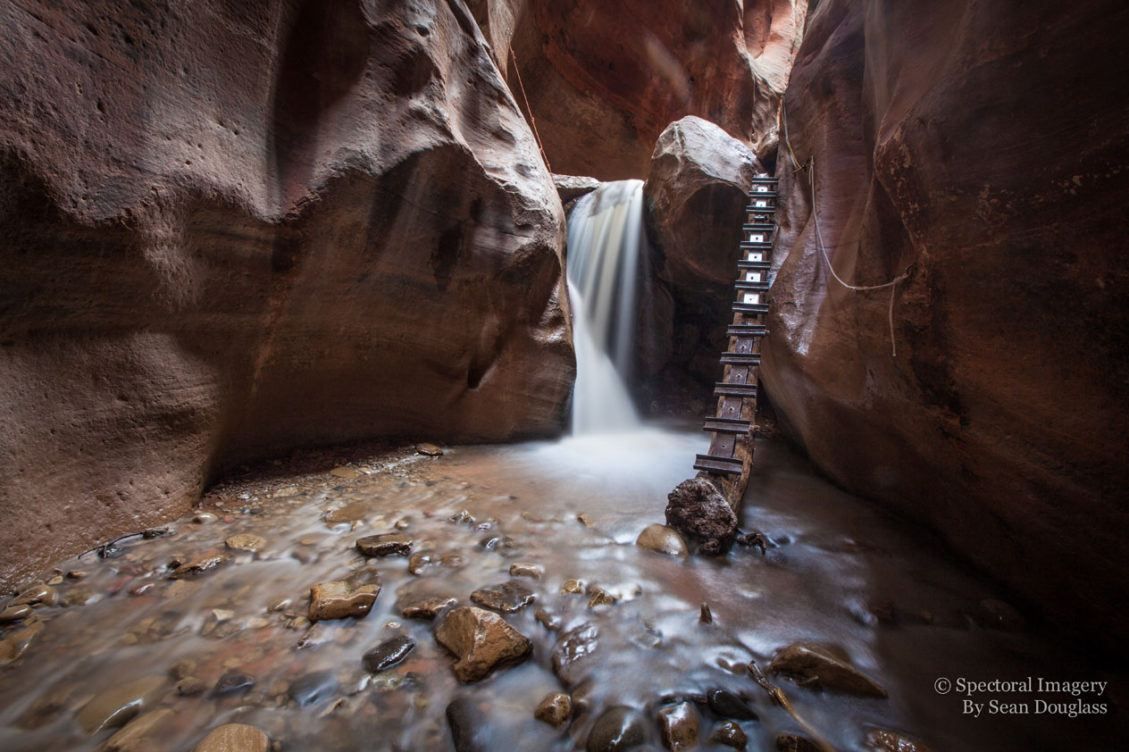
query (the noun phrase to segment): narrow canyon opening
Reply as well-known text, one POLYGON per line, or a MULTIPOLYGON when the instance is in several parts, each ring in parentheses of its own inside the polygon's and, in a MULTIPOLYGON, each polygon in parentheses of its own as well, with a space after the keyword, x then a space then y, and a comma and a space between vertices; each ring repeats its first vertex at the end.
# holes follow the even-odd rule
POLYGON ((0 671, 0 749, 13 752, 285 752, 293 750, 744 750, 878 752, 1123 749, 1129 742, 1126 459, 1129 455, 1129 274, 1121 260, 1129 185, 1128 10, 1112 0, 985 5, 971 1, 414 0, 149 2, 13 0, 0 5, 0 671))

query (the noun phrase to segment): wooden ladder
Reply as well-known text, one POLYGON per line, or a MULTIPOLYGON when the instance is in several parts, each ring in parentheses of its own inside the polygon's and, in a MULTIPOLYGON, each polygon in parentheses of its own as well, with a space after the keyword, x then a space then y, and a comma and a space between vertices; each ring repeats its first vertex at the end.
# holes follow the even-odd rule
POLYGON ((730 348, 719 357, 724 370, 722 380, 715 385, 714 394, 717 398, 716 414, 705 419, 703 430, 712 433, 708 454, 697 454, 694 467, 713 481, 734 507, 738 505, 746 487, 752 463, 761 344, 766 333, 768 277, 771 261, 770 255, 776 230, 777 182, 775 178, 760 177, 753 180, 743 226, 732 322, 727 329, 730 348))

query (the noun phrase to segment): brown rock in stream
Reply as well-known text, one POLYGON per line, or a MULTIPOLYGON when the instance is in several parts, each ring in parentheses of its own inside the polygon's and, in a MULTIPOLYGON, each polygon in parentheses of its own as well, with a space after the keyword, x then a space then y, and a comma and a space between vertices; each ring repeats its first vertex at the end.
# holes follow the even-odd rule
POLYGON ((884 729, 871 729, 867 734, 864 740, 864 746, 873 752, 931 752, 930 748, 919 741, 895 731, 884 729))
POLYGON ((194 752, 268 752, 270 745, 270 739, 264 732, 253 726, 237 723, 229 723, 218 727, 212 731, 194 748, 194 752))
POLYGON ((673 752, 691 749, 697 745, 700 725, 700 715, 692 703, 683 702, 676 705, 663 708, 658 713, 658 724, 664 745, 673 752))
POLYGON ((413 540, 411 536, 401 533, 387 533, 363 537, 357 540, 355 545, 358 551, 366 557, 407 556, 412 552, 413 540))
POLYGON ((163 676, 148 676, 108 688, 93 697, 78 712, 77 719, 80 726, 88 733, 92 734, 104 728, 111 728, 122 726, 140 713, 157 700, 161 691, 167 683, 163 676))
POLYGON ((208 551, 194 557, 188 561, 177 566, 169 576, 173 579, 193 578, 217 568, 228 561, 227 555, 218 551, 208 551))
POLYGON ((44 626, 41 621, 33 621, 13 631, 8 632, 0 641, 0 666, 6 665, 20 658, 38 634, 43 630, 44 626))
POLYGON ((669 525, 697 544, 697 552, 706 555, 721 555, 730 549, 737 535, 737 519, 733 510, 715 485, 705 478, 695 477, 682 482, 668 494, 668 504, 666 508, 666 518, 669 525))
POLYGON ((459 600, 453 597, 435 596, 406 596, 398 602, 396 606, 403 617, 415 619, 433 619, 442 611, 455 605, 459 600))
POLYGON ((308 617, 311 622, 351 617, 362 618, 368 614, 381 590, 381 586, 377 584, 368 584, 355 587, 344 581, 333 581, 316 585, 311 588, 308 617))
POLYGON ((98 752, 165 752, 167 745, 165 738, 167 731, 161 727, 173 717, 173 711, 167 708, 161 708, 146 713, 133 720, 107 740, 98 752))
POLYGON ((598 645, 599 630, 594 624, 585 623, 561 635, 551 654, 551 664, 554 673, 566 687, 575 687, 583 677, 589 662, 583 660, 594 653, 598 645))
POLYGON ((617 752, 641 745, 646 739, 647 734, 642 716, 632 708, 625 706, 613 706, 604 711, 596 720, 589 733, 585 746, 586 752, 617 752))
POLYGON ((364 654, 362 661, 366 670, 372 673, 379 673, 394 667, 404 661, 407 657, 416 647, 416 641, 404 635, 399 635, 384 642, 364 654))
POLYGON ((732 721, 725 721, 717 726, 711 734, 710 741, 715 743, 733 748, 739 750, 745 750, 748 740, 748 736, 738 724, 732 721))
POLYGON ((852 665, 843 651, 830 646, 811 643, 794 643, 778 652, 768 667, 769 673, 786 675, 800 680, 806 686, 860 696, 886 698, 887 691, 852 665))
POLYGON ((228 549, 256 553, 263 549, 267 544, 266 539, 258 535, 246 533, 242 533, 228 537, 225 541, 225 545, 228 549))
POLYGON ((556 692, 548 695, 539 703, 534 713, 535 718, 554 727, 559 727, 567 723, 572 714, 572 699, 567 693, 556 692))
POLYGON ((532 643, 497 614, 477 607, 465 606, 446 612, 436 624, 434 631, 437 640, 456 656, 457 660, 453 667, 456 677, 465 683, 481 680, 497 669, 525 661, 532 651, 532 643))
POLYGON ((635 545, 660 553, 676 556, 685 556, 688 552, 686 544, 679 533, 674 528, 656 523, 648 526, 641 532, 635 541, 635 545))
POLYGON ((505 613, 515 613, 534 601, 535 597, 533 591, 519 582, 511 580, 501 584, 478 589, 472 593, 470 597, 471 601, 481 606, 505 613))

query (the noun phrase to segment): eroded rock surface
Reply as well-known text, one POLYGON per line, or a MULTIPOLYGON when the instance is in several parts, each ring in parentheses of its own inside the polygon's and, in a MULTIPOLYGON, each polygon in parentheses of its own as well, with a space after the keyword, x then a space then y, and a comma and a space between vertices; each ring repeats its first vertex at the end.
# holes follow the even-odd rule
POLYGON ((463 682, 474 682, 484 678, 497 669, 524 661, 532 651, 532 643, 497 614, 475 607, 458 607, 444 614, 435 626, 434 633, 437 640, 458 658, 453 668, 457 678, 463 682))
POLYGON ((781 230, 762 380, 785 426, 835 482, 931 524, 954 546, 1076 631, 1081 627, 1123 654, 1129 614, 1107 606, 1125 599, 1129 492, 1120 480, 1129 446, 1126 406, 1129 270, 1123 259, 1129 172, 1112 166, 1129 162, 1129 124, 1122 101, 1129 60, 1123 55, 1125 6, 1115 2, 997 4, 906 2, 873 4, 828 0, 813 13, 786 99, 787 123, 798 162, 815 160, 816 204, 810 202, 810 170, 795 172, 785 149, 780 155, 781 230), (891 357, 890 291, 850 292, 832 280, 817 245, 816 216, 823 242, 838 275, 856 286, 882 284, 908 269, 911 276, 896 289, 893 312, 897 357, 891 357))
POLYGON ((669 493, 666 517, 669 526, 680 532, 697 545, 697 552, 708 555, 719 555, 725 553, 732 546, 737 534, 737 519, 733 510, 714 484, 705 478, 697 477, 684 481, 669 493))
POLYGON ((0 298, 0 427, 1 582, 10 583, 32 568, 186 511, 218 468, 295 447, 391 435, 424 435, 437 441, 497 440, 559 431, 574 369, 562 282, 563 217, 560 202, 533 138, 464 5, 431 0, 407 4, 263 0, 105 7, 97 3, 18 0, 0 13, 0 298))

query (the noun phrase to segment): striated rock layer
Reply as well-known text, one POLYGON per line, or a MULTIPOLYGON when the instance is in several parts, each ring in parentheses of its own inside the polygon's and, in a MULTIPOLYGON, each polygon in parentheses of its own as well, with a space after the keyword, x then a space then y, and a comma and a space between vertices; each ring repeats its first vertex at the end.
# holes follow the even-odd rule
POLYGON ((645 177, 655 141, 668 124, 686 115, 696 115, 716 123, 732 136, 754 144, 758 154, 768 154, 777 142, 777 110, 803 30, 807 0, 705 0, 674 2, 663 0, 470 0, 469 4, 491 44, 501 68, 524 109, 526 99, 552 168, 562 174, 589 175, 605 180, 645 177))
POLYGON ((1125 598, 1127 496, 1121 476, 1129 449, 1126 394, 1129 381, 1129 268, 1122 257, 1123 229, 1129 220, 1129 113, 1123 91, 1129 68, 1123 45, 1129 10, 1115 2, 993 4, 827 0, 813 14, 786 99, 787 123, 798 161, 815 160, 818 225, 835 269, 848 283, 878 285, 908 268, 911 276, 897 288, 893 312, 897 357, 891 357, 888 291, 852 293, 831 280, 819 254, 807 172, 795 173, 781 148, 782 227, 777 258, 784 258, 772 291, 773 312, 762 377, 775 405, 818 464, 842 485, 885 501, 934 525, 950 543, 1052 613, 1111 642, 1129 627, 1129 616, 1109 606, 1125 598))
POLYGON ((301 445, 417 434, 445 441, 498 440, 558 431, 575 369, 562 286, 562 207, 530 133, 472 18, 457 0, 404 3, 234 0, 194 3, 40 2, 21 0, 0 9, 0 507, 0 581, 10 582, 29 568, 185 510, 219 466, 301 445))

